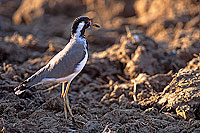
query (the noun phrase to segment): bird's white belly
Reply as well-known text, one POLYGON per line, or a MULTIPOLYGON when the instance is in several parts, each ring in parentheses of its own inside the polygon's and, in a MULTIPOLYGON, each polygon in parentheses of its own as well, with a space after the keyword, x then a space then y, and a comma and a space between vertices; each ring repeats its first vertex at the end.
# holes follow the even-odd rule
POLYGON ((86 53, 84 59, 79 63, 75 69, 75 72, 80 72, 84 67, 88 59, 88 53, 86 49, 86 53))

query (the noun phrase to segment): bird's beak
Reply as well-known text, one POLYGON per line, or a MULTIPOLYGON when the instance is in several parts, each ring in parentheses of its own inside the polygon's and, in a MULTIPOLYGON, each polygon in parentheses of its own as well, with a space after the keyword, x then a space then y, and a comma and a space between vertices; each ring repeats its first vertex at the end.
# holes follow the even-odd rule
POLYGON ((90 21, 90 26, 92 27, 96 26, 95 27, 99 28, 101 27, 97 24, 95 24, 90 21))

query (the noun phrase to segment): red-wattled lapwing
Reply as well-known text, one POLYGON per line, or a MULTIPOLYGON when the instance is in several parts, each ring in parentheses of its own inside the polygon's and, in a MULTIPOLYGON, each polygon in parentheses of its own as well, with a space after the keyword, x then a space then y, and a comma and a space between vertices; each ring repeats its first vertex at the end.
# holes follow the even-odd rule
POLYGON ((50 60, 48 64, 43 67, 38 71, 14 89, 16 95, 19 95, 27 89, 40 84, 51 82, 57 82, 62 83, 62 93, 61 95, 63 99, 64 109, 66 119, 67 119, 67 115, 66 104, 73 121, 74 119, 69 103, 68 96, 67 96, 70 85, 70 84, 75 77, 79 74, 85 65, 87 61, 88 57, 88 45, 87 40, 86 40, 84 35, 85 31, 88 27, 92 27, 94 26, 99 28, 100 26, 96 24, 92 23, 91 19, 87 17, 80 17, 76 18, 73 24, 71 34, 71 38, 69 42, 62 51, 61 51, 50 60), (68 82, 66 89, 65 88, 65 82, 68 82))

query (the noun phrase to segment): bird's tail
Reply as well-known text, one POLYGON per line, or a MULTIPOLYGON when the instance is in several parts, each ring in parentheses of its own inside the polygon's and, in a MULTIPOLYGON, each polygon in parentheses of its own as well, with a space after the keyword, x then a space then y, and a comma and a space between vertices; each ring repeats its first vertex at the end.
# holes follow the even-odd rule
POLYGON ((26 83, 24 82, 22 83, 14 89, 16 95, 20 95, 22 93, 27 89, 30 87, 27 87, 26 83))
POLYGON ((39 76, 39 73, 36 73, 34 74, 23 82, 18 86, 14 89, 16 95, 20 95, 22 93, 27 89, 28 89, 38 84, 38 82, 42 81, 41 80, 41 76, 39 76))

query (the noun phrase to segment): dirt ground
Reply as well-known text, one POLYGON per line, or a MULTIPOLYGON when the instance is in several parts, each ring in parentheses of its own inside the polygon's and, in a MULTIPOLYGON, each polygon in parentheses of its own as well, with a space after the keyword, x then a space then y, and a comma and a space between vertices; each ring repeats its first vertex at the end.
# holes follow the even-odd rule
POLYGON ((185 133, 189 132, 200 133, 200 9, 200 4, 199 0, 183 0, 179 1, 169 0, 135 0, 131 1, 109 0, 102 1, 88 0, 0 0, 0 129, 2 133, 57 133, 55 132, 114 133, 154 132, 185 133), (66 45, 70 37, 70 30, 73 20, 79 16, 88 16, 101 25, 101 29, 89 29, 86 33, 86 37, 89 43, 89 59, 83 71, 73 80, 69 92, 70 106, 75 117, 76 123, 73 123, 68 112, 68 121, 65 120, 63 105, 61 98, 61 84, 47 84, 34 87, 28 90, 23 94, 19 96, 15 95, 13 89, 24 80, 26 79, 43 66, 57 53, 66 45))

